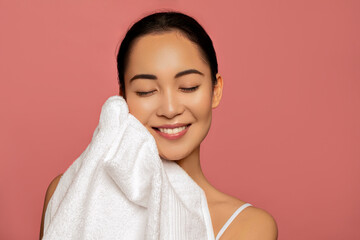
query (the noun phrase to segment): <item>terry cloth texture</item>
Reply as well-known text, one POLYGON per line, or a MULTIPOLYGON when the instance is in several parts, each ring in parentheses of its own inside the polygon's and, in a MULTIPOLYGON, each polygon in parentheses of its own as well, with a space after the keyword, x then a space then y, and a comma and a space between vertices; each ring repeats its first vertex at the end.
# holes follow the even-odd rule
POLYGON ((44 223, 44 240, 64 239, 99 239, 156 240, 160 239, 167 240, 214 240, 213 230, 205 193, 177 163, 160 158, 155 140, 151 134, 129 111, 126 101, 120 96, 110 96, 102 106, 99 123, 94 132, 90 143, 85 150, 64 173, 47 207, 44 223))

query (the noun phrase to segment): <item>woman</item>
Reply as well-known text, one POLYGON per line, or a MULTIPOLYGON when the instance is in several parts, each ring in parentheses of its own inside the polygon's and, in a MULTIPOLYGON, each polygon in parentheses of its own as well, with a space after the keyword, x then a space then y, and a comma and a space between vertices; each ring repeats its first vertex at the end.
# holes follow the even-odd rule
MULTIPOLYGON (((129 107, 129 112, 137 118, 155 138, 160 157, 167 160, 174 161, 185 170, 190 177, 204 190, 207 199, 215 236, 221 237, 222 240, 231 239, 253 239, 270 240, 277 239, 277 226, 272 216, 264 210, 251 206, 242 210, 240 215, 238 210, 245 202, 234 197, 220 192, 208 182, 202 171, 200 163, 200 145, 206 136, 210 128, 212 116, 212 109, 217 107, 222 96, 223 80, 218 71, 216 54, 211 40, 203 28, 193 18, 178 12, 158 12, 145 17, 133 25, 128 31, 120 47, 117 58, 117 62, 120 90, 120 95, 124 97, 129 107)), ((51 182, 48 188, 45 199, 40 237, 43 233, 44 214, 48 203, 60 179, 61 174, 51 182)))

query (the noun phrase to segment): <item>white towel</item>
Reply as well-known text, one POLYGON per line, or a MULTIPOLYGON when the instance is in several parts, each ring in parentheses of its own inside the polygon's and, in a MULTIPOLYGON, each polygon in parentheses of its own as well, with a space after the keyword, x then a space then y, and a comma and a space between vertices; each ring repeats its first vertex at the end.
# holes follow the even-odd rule
POLYGON ((126 101, 120 96, 113 96, 108 98, 102 107, 99 123, 94 132, 91 142, 84 151, 63 174, 46 210, 44 224, 44 240, 64 239, 99 239, 156 240, 160 239, 173 240, 211 240, 215 239, 205 193, 177 163, 159 158, 158 152, 155 140, 148 130, 129 112, 126 101))

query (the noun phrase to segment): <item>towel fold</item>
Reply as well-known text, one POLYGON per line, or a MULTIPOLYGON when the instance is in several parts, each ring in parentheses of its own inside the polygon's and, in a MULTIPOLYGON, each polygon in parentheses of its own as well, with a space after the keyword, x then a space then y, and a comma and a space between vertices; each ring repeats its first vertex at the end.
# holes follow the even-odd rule
POLYGON ((43 239, 99 239, 156 240, 160 239, 173 240, 214 240, 214 235, 205 193, 176 162, 160 159, 155 140, 148 130, 129 112, 126 101, 120 96, 113 96, 108 98, 102 107, 99 123, 94 132, 90 143, 84 151, 63 174, 49 203, 45 214, 43 239))

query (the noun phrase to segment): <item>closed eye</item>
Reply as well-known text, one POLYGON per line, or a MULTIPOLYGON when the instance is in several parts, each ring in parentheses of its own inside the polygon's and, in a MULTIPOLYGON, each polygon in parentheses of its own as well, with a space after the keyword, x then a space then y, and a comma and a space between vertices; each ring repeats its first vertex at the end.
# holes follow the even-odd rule
POLYGON ((144 92, 137 92, 135 93, 139 96, 145 96, 149 95, 156 90, 152 90, 154 91, 144 92))
POLYGON ((196 90, 196 88, 197 90, 199 86, 194 86, 196 87, 186 88, 180 88, 186 92, 192 92, 196 90))

